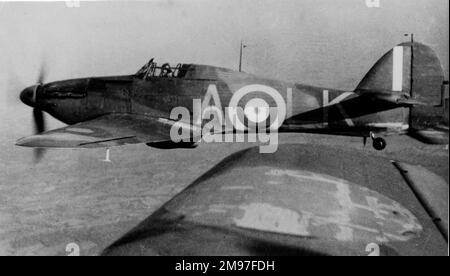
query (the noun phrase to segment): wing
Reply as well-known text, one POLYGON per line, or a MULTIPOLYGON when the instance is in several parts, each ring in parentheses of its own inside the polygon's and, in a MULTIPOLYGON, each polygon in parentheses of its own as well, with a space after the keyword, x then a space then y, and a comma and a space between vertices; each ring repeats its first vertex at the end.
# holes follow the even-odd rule
POLYGON ((421 201, 416 198, 415 191, 425 189, 422 199, 431 204, 438 202, 443 203, 435 206, 434 218, 447 218, 448 214, 448 184, 423 168, 414 173, 415 166, 402 167, 402 172, 388 159, 372 156, 350 149, 340 149, 315 145, 291 145, 283 144, 275 154, 260 154, 257 148, 249 149, 233 154, 218 164, 127 234, 104 251, 105 255, 300 255, 369 255, 368 245, 376 245, 381 255, 447 255, 447 243, 440 231, 433 222, 421 201), (419 183, 414 192, 406 183, 405 179, 419 183), (405 170, 409 171, 405 177, 405 170))
POLYGON ((49 147, 58 148, 82 148, 105 147, 117 146, 126 144, 171 142, 170 133, 171 127, 177 122, 166 119, 142 115, 130 114, 109 114, 90 120, 76 124, 19 139, 16 144, 20 146, 45 148, 49 147))

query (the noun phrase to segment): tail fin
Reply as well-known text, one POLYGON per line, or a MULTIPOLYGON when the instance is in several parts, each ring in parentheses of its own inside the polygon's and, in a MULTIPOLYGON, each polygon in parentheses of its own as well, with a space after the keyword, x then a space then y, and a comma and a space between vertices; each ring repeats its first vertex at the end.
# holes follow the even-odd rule
MULTIPOLYGON (((358 86, 356 92, 362 94, 368 93, 397 95, 400 94, 407 95, 408 99, 404 102, 410 105, 409 118, 405 119, 409 122, 410 133, 435 128, 444 124, 449 124, 446 118, 444 105, 445 101, 444 96, 445 87, 444 74, 441 64, 436 54, 429 46, 415 42, 406 42, 396 46, 382 57, 371 69, 366 75, 358 86)), ((447 144, 448 142, 448 127, 447 129, 447 144)))
POLYGON ((444 81, 444 73, 440 62, 436 54, 429 46, 415 42, 407 42, 398 45, 383 56, 371 69, 366 75, 358 86, 356 90, 363 93, 378 92, 401 92, 406 93, 411 96, 414 100, 422 102, 428 105, 440 105, 442 102, 442 85, 444 81))
POLYGON ((393 92, 403 92, 410 93, 411 81, 411 48, 404 44, 400 44, 388 52, 380 59, 377 62, 365 76, 358 86, 356 90, 361 93, 375 93, 392 91, 393 92))

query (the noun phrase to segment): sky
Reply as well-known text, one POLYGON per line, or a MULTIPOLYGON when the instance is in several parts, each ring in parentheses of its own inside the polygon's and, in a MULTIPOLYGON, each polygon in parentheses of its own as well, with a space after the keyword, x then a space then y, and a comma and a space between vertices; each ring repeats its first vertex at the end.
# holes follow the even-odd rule
POLYGON ((4 119, 0 121, 3 126, 9 125, 9 120, 27 120, 31 112, 17 100, 20 90, 35 83, 40 68, 45 64, 47 75, 46 81, 92 76, 117 75, 134 73, 153 56, 157 62, 190 63, 207 64, 236 69, 238 65, 239 47, 241 39, 248 47, 244 49, 243 70, 252 73, 268 77, 333 88, 353 90, 364 75, 383 54, 397 44, 407 40, 404 33, 415 33, 416 40, 426 43, 434 48, 442 62, 447 78, 449 69, 449 0, 379 0, 380 8, 369 8, 364 0, 213 0, 162 0, 158 1, 121 1, 81 2, 79 8, 70 8, 63 2, 0 2, 0 113, 4 119))

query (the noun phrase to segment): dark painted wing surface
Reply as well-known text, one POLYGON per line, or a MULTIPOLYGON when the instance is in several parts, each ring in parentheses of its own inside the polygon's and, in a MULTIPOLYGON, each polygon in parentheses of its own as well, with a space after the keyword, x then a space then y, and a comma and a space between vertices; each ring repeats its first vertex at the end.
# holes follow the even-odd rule
POLYGON ((17 141, 17 144, 21 146, 36 147, 78 148, 107 147, 128 144, 158 142, 171 141, 170 136, 170 128, 174 122, 169 120, 142 115, 130 114, 109 114, 98 118, 62 128, 23 138, 17 141))
MULTIPOLYGON (((239 152, 227 158, 201 177, 126 235, 105 250, 104 255, 368 255, 368 246, 378 245, 381 255, 447 255, 447 243, 397 168, 388 160, 349 150, 310 145, 281 145, 275 154, 260 154, 256 148, 239 152)), ((446 196, 445 191, 438 191, 435 196, 446 196)), ((433 186, 432 180, 428 185, 433 186)))

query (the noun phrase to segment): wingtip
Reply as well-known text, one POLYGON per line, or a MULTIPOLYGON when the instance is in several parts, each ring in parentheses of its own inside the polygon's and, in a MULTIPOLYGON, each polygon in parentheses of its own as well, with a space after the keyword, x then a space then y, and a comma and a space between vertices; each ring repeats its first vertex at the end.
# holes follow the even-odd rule
POLYGON ((31 136, 29 136, 18 139, 15 143, 16 146, 27 147, 35 147, 34 143, 33 143, 35 140, 35 136, 33 135, 31 136))
POLYGON ((25 146, 26 144, 26 137, 24 137, 19 139, 15 142, 16 147, 17 146, 25 146))

